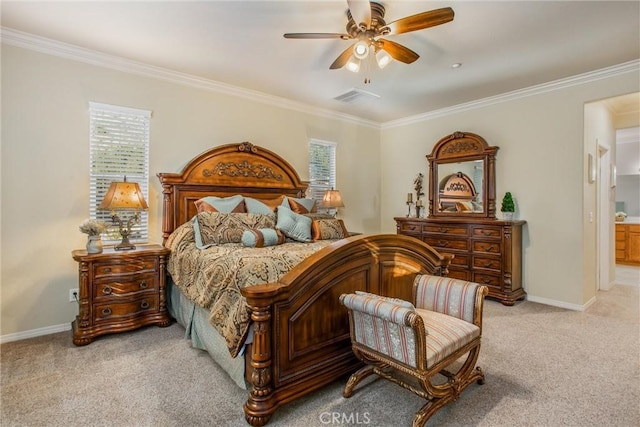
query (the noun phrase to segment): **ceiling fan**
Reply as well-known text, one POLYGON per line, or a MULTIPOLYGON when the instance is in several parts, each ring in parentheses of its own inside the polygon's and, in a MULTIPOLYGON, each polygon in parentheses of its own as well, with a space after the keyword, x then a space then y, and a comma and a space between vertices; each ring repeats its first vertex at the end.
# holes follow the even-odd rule
POLYGON ((402 18, 387 24, 384 19, 385 9, 382 4, 365 0, 347 0, 348 8, 346 13, 348 20, 346 27, 346 33, 286 33, 283 37, 291 39, 331 39, 354 40, 356 41, 339 55, 331 65, 329 69, 337 69, 345 67, 351 71, 357 72, 360 66, 360 62, 371 54, 375 56, 379 67, 383 68, 393 59, 409 64, 418 59, 419 55, 407 47, 382 37, 415 31, 443 24, 452 21, 454 17, 454 12, 450 7, 442 8, 424 12, 402 18))

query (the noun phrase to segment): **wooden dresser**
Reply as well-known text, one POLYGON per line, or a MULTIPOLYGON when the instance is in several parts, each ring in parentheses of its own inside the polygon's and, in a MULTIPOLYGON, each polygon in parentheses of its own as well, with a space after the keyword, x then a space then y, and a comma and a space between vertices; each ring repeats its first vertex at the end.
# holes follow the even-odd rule
POLYGON ((166 307, 165 281, 166 271, 166 259, 170 251, 161 245, 139 245, 134 250, 116 251, 111 247, 105 248, 104 252, 97 254, 88 254, 86 250, 74 250, 72 255, 79 265, 79 313, 72 325, 73 343, 78 346, 90 344, 96 337, 104 334, 122 332, 153 324, 163 327, 171 325, 171 320, 166 307))
POLYGON ((616 263, 627 265, 640 266, 640 224, 633 224, 615 223, 615 243, 616 263))
POLYGON ((518 300, 524 298, 526 294, 522 287, 522 228, 526 221, 507 221, 488 219, 442 218, 431 218, 427 219, 406 217, 396 217, 397 233, 415 237, 434 247, 437 251, 454 255, 449 271, 449 277, 476 282, 487 286, 489 290, 488 296, 498 299, 505 305, 512 305, 518 300))

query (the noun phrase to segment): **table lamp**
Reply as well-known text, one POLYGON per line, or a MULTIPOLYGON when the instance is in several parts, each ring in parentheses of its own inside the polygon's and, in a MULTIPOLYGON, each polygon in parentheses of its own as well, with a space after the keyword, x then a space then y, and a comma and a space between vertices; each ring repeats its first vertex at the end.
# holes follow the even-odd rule
POLYGON ((326 190, 323 196, 323 199, 321 203, 322 207, 331 209, 335 209, 334 218, 337 214, 337 208, 345 206, 343 202, 342 197, 339 190, 330 189, 332 190, 326 190))
POLYGON ((100 210, 110 210, 113 222, 118 224, 120 233, 122 237, 122 242, 114 247, 115 250, 128 250, 135 249, 135 246, 129 241, 129 237, 132 226, 140 221, 139 211, 149 209, 138 183, 126 181, 126 175, 123 182, 112 182, 102 202, 98 208, 100 210), (124 224, 122 219, 116 213, 120 211, 133 211, 134 215, 124 224))

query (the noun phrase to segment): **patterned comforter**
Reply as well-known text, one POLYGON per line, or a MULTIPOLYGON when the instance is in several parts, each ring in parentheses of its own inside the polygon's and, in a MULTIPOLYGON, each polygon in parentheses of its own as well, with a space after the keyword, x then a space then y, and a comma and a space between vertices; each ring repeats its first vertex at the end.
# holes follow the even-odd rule
POLYGON ((333 242, 335 240, 322 240, 311 243, 285 243, 281 245, 259 248, 248 248, 239 243, 228 243, 201 250, 195 247, 193 223, 188 222, 176 229, 169 238, 166 245, 172 252, 168 262, 167 268, 173 280, 183 294, 196 304, 210 311, 210 324, 225 338, 229 352, 234 358, 238 354, 246 338, 250 324, 250 310, 239 289, 247 286, 275 282, 304 259, 333 242))

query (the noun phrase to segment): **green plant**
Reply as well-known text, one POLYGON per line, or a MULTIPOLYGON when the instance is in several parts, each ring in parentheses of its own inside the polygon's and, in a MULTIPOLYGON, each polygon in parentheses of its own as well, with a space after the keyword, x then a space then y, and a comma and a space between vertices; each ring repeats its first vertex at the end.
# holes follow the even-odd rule
POLYGON ((512 195, 510 192, 506 192, 503 198, 501 207, 501 211, 504 212, 515 212, 515 207, 512 195))

